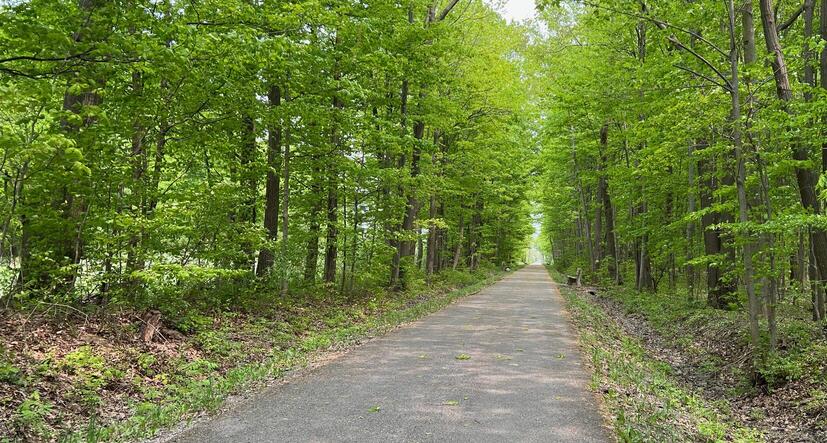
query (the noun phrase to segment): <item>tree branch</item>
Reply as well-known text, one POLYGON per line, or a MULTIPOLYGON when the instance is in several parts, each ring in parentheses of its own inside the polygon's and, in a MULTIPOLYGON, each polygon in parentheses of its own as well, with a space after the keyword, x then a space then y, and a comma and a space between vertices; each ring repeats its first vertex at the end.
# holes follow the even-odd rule
POLYGON ((95 48, 91 48, 87 50, 79 53, 61 57, 48 57, 26 56, 16 56, 0 59, 0 64, 9 62, 18 61, 48 62, 58 62, 67 61, 75 59, 81 59, 85 61, 95 61, 84 59, 84 57, 92 52, 95 48))
POLYGON ((447 6, 442 10, 438 17, 436 21, 440 21, 444 20, 451 11, 457 4, 460 0, 451 0, 447 6))
POLYGON ((655 24, 658 28, 663 29, 669 28, 677 30, 687 34, 710 46, 713 50, 717 52, 728 60, 729 58, 729 54, 710 41, 705 38, 697 32, 645 15, 634 13, 632 13, 593 3, 584 0, 584 4, 599 9, 603 9, 624 15, 649 21, 655 24))
POLYGON ((715 72, 724 82, 731 91, 732 87, 728 78, 723 75, 714 65, 705 58, 692 49, 686 46, 679 41, 674 35, 670 35, 668 39, 671 42, 681 49, 685 50, 694 56, 703 63, 715 72))
POLYGON ((782 32, 794 24, 794 23, 802 13, 804 10, 804 5, 802 4, 793 14, 788 20, 781 24, 777 26, 777 32, 782 32))
POLYGON ((728 85, 719 82, 713 78, 706 75, 693 70, 685 66, 676 64, 672 65, 679 69, 702 78, 720 87, 730 93, 731 89, 728 85))

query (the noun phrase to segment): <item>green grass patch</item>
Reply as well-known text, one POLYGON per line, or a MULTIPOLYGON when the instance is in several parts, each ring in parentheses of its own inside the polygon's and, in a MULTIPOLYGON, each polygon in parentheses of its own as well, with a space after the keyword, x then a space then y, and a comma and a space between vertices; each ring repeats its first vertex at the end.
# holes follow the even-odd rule
POLYGON ((713 404, 679 385, 673 376, 671 367, 650 357, 640 341, 628 335, 598 306, 585 299, 569 288, 561 285, 561 291, 580 337, 580 342, 594 369, 592 387, 601 392, 612 419, 613 428, 619 440, 625 442, 676 441, 727 441, 750 442, 763 441, 760 432, 739 426, 720 405, 713 404))

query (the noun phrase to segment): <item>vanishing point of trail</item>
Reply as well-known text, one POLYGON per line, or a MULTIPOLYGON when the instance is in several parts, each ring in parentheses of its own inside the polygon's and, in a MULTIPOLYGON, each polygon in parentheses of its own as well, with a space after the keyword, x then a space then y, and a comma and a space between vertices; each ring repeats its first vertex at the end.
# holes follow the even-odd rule
POLYGON ((566 317, 559 292, 542 266, 527 266, 480 292, 423 319, 366 344, 311 373, 264 392, 213 419, 194 426, 177 436, 173 442, 476 442, 601 442, 610 441, 592 394, 586 388, 590 375, 584 366, 566 317))

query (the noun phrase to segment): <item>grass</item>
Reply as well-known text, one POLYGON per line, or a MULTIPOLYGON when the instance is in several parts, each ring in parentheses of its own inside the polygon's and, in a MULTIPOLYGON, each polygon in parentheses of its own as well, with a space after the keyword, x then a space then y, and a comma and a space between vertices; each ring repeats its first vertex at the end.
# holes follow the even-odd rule
MULTIPOLYGON (((0 354, 0 375, 6 380, 22 380, 18 388, 30 392, 22 402, 17 403, 11 419, 18 438, 27 441, 100 442, 107 441, 127 441, 150 437, 162 429, 190 419, 200 413, 218 410, 229 396, 254 388, 282 376, 288 371, 304 367, 330 348, 344 348, 368 337, 385 333, 399 325, 425 316, 496 281, 505 274, 500 272, 461 275, 457 272, 402 293, 367 296, 352 300, 329 301, 303 307, 295 306, 282 315, 241 315, 236 312, 194 314, 184 317, 176 328, 186 332, 173 354, 151 347, 146 349, 127 343, 114 358, 95 346, 78 346, 63 354, 48 353, 43 359, 29 361, 34 367, 25 368, 0 354), (112 409, 107 389, 131 397, 121 419, 101 418, 97 412, 112 409), (63 409, 68 400, 93 418, 82 422, 63 409), (69 385, 48 390, 44 388, 47 380, 64 380, 56 386, 69 385)), ((15 440, 0 437, 0 442, 15 440)))
POLYGON ((594 369, 592 387, 601 393, 612 419, 612 425, 620 442, 679 441, 726 441, 749 442, 763 441, 762 435, 754 430, 739 426, 728 414, 726 408, 708 401, 680 385, 675 377, 670 366, 651 357, 638 339, 627 334, 599 307, 568 287, 561 287, 561 292, 580 336, 580 342, 594 369))
MULTIPOLYGON (((680 292, 664 290, 656 294, 642 293, 629 288, 621 287, 601 291, 619 304, 627 314, 643 316, 651 327, 674 346, 709 360, 708 369, 714 371, 725 361, 732 361, 743 355, 750 354, 758 355, 755 361, 757 371, 770 391, 791 382, 800 381, 816 385, 827 385, 827 375, 824 370, 824 363, 827 359, 827 341, 825 341, 823 325, 812 321, 809 312, 796 304, 785 301, 779 304, 777 317, 779 349, 774 353, 765 352, 769 347, 768 327, 762 315, 760 327, 762 344, 762 350, 755 352, 749 344, 747 315, 744 308, 725 310, 709 308, 703 300, 692 299, 680 292), (709 344, 701 347, 697 346, 698 342, 709 344)), ((750 384, 749 373, 732 374, 741 378, 744 385, 750 384)))

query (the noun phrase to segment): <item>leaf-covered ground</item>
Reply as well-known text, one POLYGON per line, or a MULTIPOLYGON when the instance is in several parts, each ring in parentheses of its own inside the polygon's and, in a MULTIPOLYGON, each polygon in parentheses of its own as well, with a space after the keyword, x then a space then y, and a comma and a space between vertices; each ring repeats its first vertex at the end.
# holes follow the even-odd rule
POLYGON ((324 292, 297 298, 277 300, 267 309, 190 314, 172 324, 164 323, 160 339, 145 345, 139 338, 140 317, 137 312, 125 311, 89 315, 65 306, 35 307, 29 312, 5 312, 0 319, 0 406, 0 441, 95 441, 128 440, 150 435, 160 428, 220 406, 227 396, 276 377, 289 370, 323 358, 326 351, 347 348, 363 339, 433 311, 495 280, 499 274, 467 274, 449 272, 428 286, 421 286, 402 293, 384 293, 351 298, 334 296, 324 292))
POLYGON ((563 287, 562 291, 595 368, 595 385, 602 393, 613 417, 615 428, 622 441, 745 441, 810 442, 827 441, 827 398, 823 367, 826 361, 818 351, 824 344, 809 327, 801 344, 793 343, 797 323, 789 317, 782 321, 783 349, 776 355, 765 360, 759 368, 762 381, 756 387, 751 381, 752 353, 748 346, 747 327, 743 314, 698 308, 697 303, 675 299, 672 303, 652 302, 653 295, 620 289, 609 290, 563 287), (808 350, 806 355, 795 346, 805 346, 808 350))

